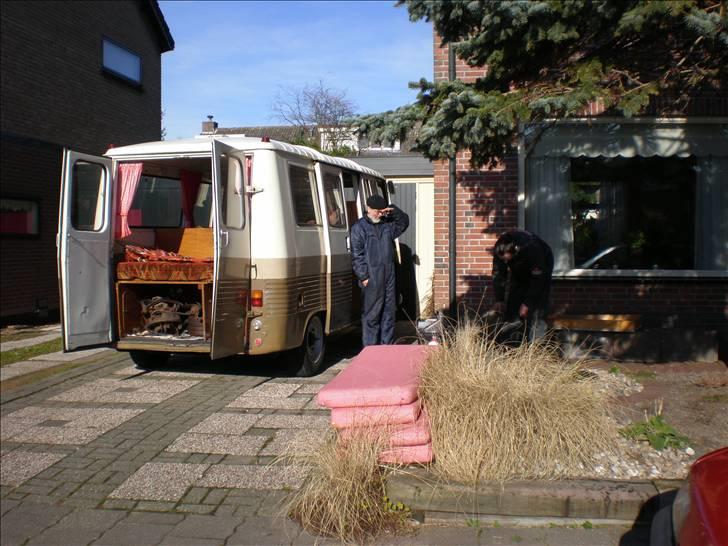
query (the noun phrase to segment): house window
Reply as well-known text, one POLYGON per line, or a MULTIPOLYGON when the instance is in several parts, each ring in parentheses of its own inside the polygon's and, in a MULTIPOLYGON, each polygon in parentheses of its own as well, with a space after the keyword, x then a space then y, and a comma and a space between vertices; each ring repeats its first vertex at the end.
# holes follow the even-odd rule
POLYGON ((312 171, 300 166, 290 165, 289 170, 290 183, 292 192, 294 212, 297 224, 301 226, 306 225, 321 225, 318 211, 316 195, 315 179, 312 171))
POLYGON ((103 68, 117 76, 119 76, 136 84, 141 84, 141 57, 137 54, 105 38, 104 37, 102 46, 103 52, 103 68))
POLYGON ((674 271, 679 270, 728 271, 728 187, 728 126, 719 124, 653 123, 593 123, 589 124, 569 123, 548 128, 524 143, 531 151, 526 159, 525 182, 525 227, 543 238, 554 250, 555 272, 565 272, 576 269, 674 271))
POLYGON ((571 160, 571 214, 574 245, 574 262, 577 269, 693 269, 695 258, 695 200, 696 174, 694 158, 576 158, 571 160))
POLYGON ((37 201, 21 199, 12 199, 2 198, 0 201, 0 233, 3 235, 13 235, 26 236, 39 234, 39 206, 37 201))

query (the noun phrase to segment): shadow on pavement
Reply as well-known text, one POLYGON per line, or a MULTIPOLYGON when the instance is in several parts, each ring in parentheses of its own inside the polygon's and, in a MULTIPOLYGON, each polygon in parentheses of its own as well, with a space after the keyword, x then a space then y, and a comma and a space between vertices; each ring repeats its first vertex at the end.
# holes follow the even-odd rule
MULTIPOLYGON (((196 354, 174 354, 165 365, 157 367, 151 367, 146 370, 139 369, 140 375, 148 371, 161 371, 225 375, 241 375, 259 377, 296 377, 297 364, 290 352, 258 356, 248 356, 238 355, 217 360, 211 360, 208 356, 196 354)), ((325 371, 342 360, 353 358, 361 351, 361 330, 357 328, 352 328, 341 333, 334 334, 328 338, 325 360, 320 373, 325 371)), ((416 328, 412 323, 403 321, 397 323, 395 337, 399 343, 410 342, 416 338, 416 328)))
POLYGON ((671 504, 677 493, 676 489, 662 493, 651 498, 643 505, 631 529, 624 534, 620 539, 619 546, 650 546, 650 530, 652 521, 656 513, 662 508, 671 504))

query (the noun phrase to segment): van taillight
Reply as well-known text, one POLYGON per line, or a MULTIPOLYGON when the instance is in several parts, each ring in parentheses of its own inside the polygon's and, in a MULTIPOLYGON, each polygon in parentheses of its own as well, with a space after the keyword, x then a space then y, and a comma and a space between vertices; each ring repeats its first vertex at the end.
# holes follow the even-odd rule
POLYGON ((254 307, 262 307, 263 305, 263 291, 261 290, 253 290, 251 293, 251 306, 254 307))

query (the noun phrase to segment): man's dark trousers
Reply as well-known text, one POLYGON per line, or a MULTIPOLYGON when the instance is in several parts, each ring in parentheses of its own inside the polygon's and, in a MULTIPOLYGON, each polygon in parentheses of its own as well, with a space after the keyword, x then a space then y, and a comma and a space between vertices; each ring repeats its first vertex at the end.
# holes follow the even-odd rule
POLYGON ((362 288, 362 323, 363 345, 390 344, 394 342, 394 331, 396 311, 395 271, 393 262, 370 269, 370 275, 367 286, 362 288))

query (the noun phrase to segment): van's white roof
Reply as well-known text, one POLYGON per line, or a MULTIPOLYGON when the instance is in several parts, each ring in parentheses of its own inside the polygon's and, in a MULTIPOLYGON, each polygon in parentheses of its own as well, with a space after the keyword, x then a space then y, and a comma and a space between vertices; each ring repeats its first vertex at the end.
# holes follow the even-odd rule
POLYGON ((263 143, 259 137, 248 137, 237 135, 215 135, 204 135, 194 138, 142 143, 120 147, 111 148, 103 155, 119 161, 138 159, 147 159, 180 156, 206 156, 211 154, 212 140, 217 140, 237 150, 245 151, 266 149, 282 151, 306 157, 312 160, 333 165, 378 177, 383 178, 381 174, 374 170, 346 158, 330 156, 308 147, 273 140, 263 143))

